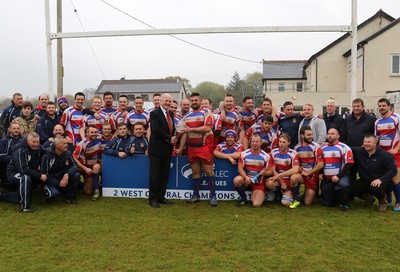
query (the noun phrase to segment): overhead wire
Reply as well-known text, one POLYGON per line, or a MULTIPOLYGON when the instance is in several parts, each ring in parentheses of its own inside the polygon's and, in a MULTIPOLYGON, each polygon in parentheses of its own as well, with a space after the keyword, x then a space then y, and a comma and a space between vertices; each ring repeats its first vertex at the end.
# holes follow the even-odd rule
MULTIPOLYGON (((247 62, 260 64, 263 61, 257 61, 234 56, 229 54, 224 53, 204 47, 176 36, 171 34, 167 35, 171 37, 182 42, 203 50, 216 54, 226 57, 238 60, 247 62)), ((152 29, 157 30, 157 28, 141 20, 113 5, 104 0, 99 0, 110 7, 127 16, 144 25, 152 29)))
MULTIPOLYGON (((106 78, 103 70, 101 66, 97 56, 89 39, 90 38, 86 38, 88 42, 90 48, 98 66, 104 80, 106 78)), ((81 19, 78 13, 78 11, 75 6, 73 2, 73 0, 70 0, 75 13, 81 26, 83 31, 86 32, 85 28, 84 27, 81 19)))

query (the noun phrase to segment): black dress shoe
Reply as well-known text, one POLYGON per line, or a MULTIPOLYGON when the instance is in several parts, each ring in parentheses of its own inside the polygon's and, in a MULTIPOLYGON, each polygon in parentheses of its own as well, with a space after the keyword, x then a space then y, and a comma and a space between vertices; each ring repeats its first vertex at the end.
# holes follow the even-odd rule
POLYGON ((157 202, 160 204, 168 204, 166 205, 174 204, 174 202, 172 202, 172 201, 165 198, 164 198, 160 201, 157 202))
POLYGON ((160 208, 160 206, 158 202, 157 201, 153 201, 149 203, 150 206, 154 208, 160 208))

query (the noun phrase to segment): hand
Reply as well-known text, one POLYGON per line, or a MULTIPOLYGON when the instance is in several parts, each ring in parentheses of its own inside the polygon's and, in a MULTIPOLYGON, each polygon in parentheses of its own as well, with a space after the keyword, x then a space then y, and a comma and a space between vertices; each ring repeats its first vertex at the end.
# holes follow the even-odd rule
POLYGON ((191 132, 191 128, 190 128, 186 126, 181 132, 182 133, 187 133, 191 132))
POLYGON ((340 180, 339 179, 336 175, 332 177, 331 178, 332 182, 336 183, 340 180))
POLYGON ((380 179, 376 179, 371 182, 371 186, 375 187, 379 187, 382 183, 380 179))
POLYGON ((244 179, 245 184, 248 185, 251 183, 251 178, 249 176, 245 176, 247 177, 244 179))
POLYGON ((129 111, 124 111, 121 116, 125 118, 127 116, 128 112, 129 111))
POLYGON ((43 183, 44 182, 47 180, 47 175, 43 174, 42 173, 40 179, 43 183))
POLYGON ((176 149, 176 151, 175 151, 177 155, 181 155, 182 153, 182 149, 176 149))
POLYGON ((52 137, 48 139, 50 142, 54 142, 54 137, 53 139, 52 137))
POLYGON ((124 152, 118 152, 118 156, 121 158, 123 158, 127 157, 127 154, 124 152))
POLYGON ((148 150, 145 151, 145 156, 148 156, 148 150))
POLYGON ((68 144, 72 144, 73 142, 71 138, 67 136, 66 139, 68 144))
POLYGON ((397 154, 397 153, 400 151, 394 148, 393 149, 389 149, 391 150, 387 151, 393 155, 397 154))
POLYGON ((94 116, 96 120, 98 120, 102 117, 101 116, 99 113, 95 113, 94 116))
POLYGON ((237 164, 236 160, 230 157, 229 156, 229 160, 232 165, 236 165, 237 164))
POLYGON ((60 187, 66 187, 68 185, 68 181, 67 180, 63 178, 60 182, 60 187))
POLYGON ((131 147, 130 149, 130 153, 133 154, 134 154, 135 150, 135 147, 131 147))
POLYGON ((91 175, 93 174, 93 170, 87 167, 83 170, 88 174, 91 175))
POLYGON ((176 140, 176 136, 172 136, 171 139, 171 144, 175 144, 177 139, 176 140))

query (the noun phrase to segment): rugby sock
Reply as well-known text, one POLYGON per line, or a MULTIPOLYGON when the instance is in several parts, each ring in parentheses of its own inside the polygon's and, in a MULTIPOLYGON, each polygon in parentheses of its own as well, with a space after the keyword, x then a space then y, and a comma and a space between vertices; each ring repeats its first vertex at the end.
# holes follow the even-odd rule
POLYGON ((209 187, 210 193, 210 199, 215 197, 216 195, 216 190, 215 185, 214 176, 207 176, 206 179, 207 182, 209 187))
POLYGON ((99 174, 92 174, 92 177, 93 187, 96 191, 97 190, 99 189, 99 174))
POLYGON ((391 182, 389 186, 389 189, 387 193, 386 192, 387 198, 387 200, 388 204, 392 204, 392 198, 393 186, 394 186, 392 182, 391 182))
POLYGON ((200 191, 201 178, 194 178, 192 179, 194 184, 193 195, 195 197, 200 197, 199 191, 200 191))
POLYGON ((396 204, 400 204, 400 183, 396 184, 393 184, 393 191, 395 196, 396 202, 396 204))
POLYGON ((294 187, 291 187, 291 190, 293 195, 293 199, 298 201, 300 197, 300 185, 298 185, 294 187))
POLYGON ((241 187, 235 187, 236 190, 241 198, 242 201, 247 201, 247 195, 246 197, 245 188, 244 190, 243 186, 239 186, 241 187))

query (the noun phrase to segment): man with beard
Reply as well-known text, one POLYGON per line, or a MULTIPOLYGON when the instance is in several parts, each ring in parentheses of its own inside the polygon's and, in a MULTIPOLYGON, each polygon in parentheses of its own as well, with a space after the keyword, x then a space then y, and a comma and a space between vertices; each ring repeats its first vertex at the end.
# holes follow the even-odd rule
POLYGON ((137 122, 141 122, 143 124, 145 131, 145 135, 151 136, 150 135, 149 124, 150 114, 146 111, 143 109, 144 103, 143 98, 139 97, 135 97, 134 104, 134 109, 128 113, 126 117, 124 122, 125 122, 131 135, 133 135, 134 126, 137 122))
POLYGON ((37 107, 33 110, 34 114, 40 116, 38 117, 42 117, 46 114, 46 110, 47 104, 49 102, 49 98, 47 94, 43 94, 38 97, 38 103, 37 107))
POLYGON ((238 165, 238 173, 240 174, 233 179, 234 186, 240 197, 240 201, 235 205, 239 207, 247 204, 247 197, 244 189, 249 187, 253 190, 252 199, 253 207, 261 207, 264 201, 266 188, 265 185, 265 178, 272 175, 273 172, 271 168, 273 164, 270 155, 269 155, 261 149, 261 145, 262 141, 260 136, 258 134, 254 134, 251 138, 250 148, 241 153, 238 165))
POLYGON ((226 140, 222 143, 218 145, 217 146, 214 151, 214 156, 221 159, 226 159, 230 161, 230 163, 234 165, 237 164, 237 160, 239 159, 240 155, 244 150, 243 145, 238 143, 236 143, 237 135, 235 131, 233 130, 228 130, 226 133, 226 140))
POLYGON ((101 112, 101 110, 102 100, 100 96, 94 96, 92 102, 92 109, 95 113, 99 114, 99 119, 94 116, 85 114, 82 120, 81 119, 80 130, 80 134, 81 138, 85 138, 85 132, 87 127, 92 126, 96 127, 98 130, 98 137, 101 138, 102 136, 102 128, 104 123, 106 122, 110 122, 110 118, 108 114, 104 113, 101 112))
POLYGON ((0 126, 2 126, 0 129, 0 138, 1 136, 2 138, 4 131, 7 131, 10 124, 14 119, 20 116, 22 108, 23 98, 21 93, 13 93, 13 98, 11 102, 11 105, 4 109, 0 117, 0 126))
POLYGON ((67 98, 63 96, 59 97, 57 100, 58 109, 59 108, 56 114, 61 119, 62 116, 64 111, 69 107, 69 102, 67 98))
POLYGON ((101 141, 98 137, 98 132, 97 128, 92 126, 87 128, 87 137, 82 140, 76 147, 73 153, 73 157, 82 174, 84 178, 84 192, 87 194, 92 194, 94 189, 94 193, 91 200, 97 200, 100 198, 99 185, 99 176, 101 172, 101 141))
POLYGON ((110 117, 117 109, 113 104, 114 100, 113 95, 111 92, 107 91, 103 94, 104 105, 101 109, 101 113, 105 113, 106 114, 110 117))
POLYGON ((347 211, 349 208, 348 203, 350 191, 350 178, 348 173, 354 163, 353 155, 350 147, 343 143, 339 142, 339 131, 335 128, 331 128, 328 132, 327 141, 328 145, 322 147, 324 163, 323 174, 323 179, 321 183, 321 189, 323 201, 323 204, 327 206, 333 206, 339 201, 341 211, 347 211))
MULTIPOLYGON (((375 134, 379 139, 379 144, 380 148, 388 152, 393 155, 395 160, 397 168, 399 173, 400 169, 400 115, 391 111, 390 108, 390 101, 385 98, 381 98, 378 102, 378 109, 381 115, 381 116, 375 123, 375 134)), ((388 203, 392 205, 392 195, 391 193, 393 188, 393 190, 396 200, 396 204, 393 208, 393 211, 400 212, 400 189, 399 174, 397 174, 393 179, 392 188, 388 187, 390 192, 388 195, 388 203)))
POLYGON ((305 188, 304 197, 304 205, 310 205, 313 203, 315 196, 318 192, 319 188, 319 174, 324 165, 323 158, 323 153, 321 148, 319 144, 313 141, 313 132, 311 128, 306 126, 300 129, 300 136, 301 142, 293 149, 298 153, 300 166, 301 181, 300 182, 304 184, 305 188))
POLYGON ((289 135, 291 139, 290 146, 288 147, 293 148, 297 145, 298 141, 298 135, 299 127, 300 123, 303 118, 300 114, 294 113, 294 107, 292 102, 290 101, 286 101, 283 105, 283 111, 284 115, 278 119, 278 123, 281 130, 289 135))
POLYGON ((270 153, 273 148, 275 148, 274 145, 276 145, 277 140, 276 139, 276 133, 274 129, 272 128, 273 124, 273 117, 271 116, 264 116, 262 120, 261 121, 256 123, 246 131, 246 132, 243 143, 245 150, 248 148, 249 144, 249 139, 250 139, 252 135, 257 134, 262 138, 262 145, 261 147, 265 152, 270 153))
POLYGON ((39 172, 39 168, 43 151, 40 146, 40 141, 39 136, 35 131, 28 134, 28 138, 23 140, 13 149, 12 158, 7 168, 7 176, 8 180, 16 189, 15 191, 1 192, 0 199, 15 204, 19 203, 21 212, 27 213, 35 211, 30 207, 31 201, 31 188, 42 182, 46 182, 47 176, 39 172))
POLYGON ((46 175, 47 179, 43 182, 44 186, 45 201, 47 202, 59 195, 63 192, 65 195, 65 202, 72 204, 77 204, 76 197, 78 189, 80 177, 80 174, 68 149, 68 143, 64 136, 56 136, 52 147, 48 149, 43 157, 40 170, 42 175, 46 175))
POLYGON ((278 138, 278 145, 279 147, 272 150, 271 154, 274 164, 272 168, 273 172, 273 176, 267 179, 266 186, 269 190, 274 190, 278 188, 283 191, 282 194, 281 204, 290 208, 294 208, 298 207, 300 203, 299 200, 300 195, 299 182, 301 181, 301 177, 299 173, 299 160, 297 152, 289 148, 290 142, 291 140, 289 135, 285 133, 281 133, 278 138))
POLYGON ((101 147, 102 152, 103 152, 108 143, 112 141, 113 137, 112 130, 112 126, 110 123, 106 122, 105 122, 102 127, 101 147))
POLYGON ((116 126, 120 123, 123 123, 128 113, 129 109, 129 104, 128 97, 125 95, 120 95, 118 99, 118 107, 116 111, 111 115, 112 123, 114 124, 113 129, 113 131, 116 130, 116 126))
POLYGON ((221 132, 218 138, 218 143, 222 143, 225 139, 225 134, 227 130, 231 129, 238 133, 241 119, 241 117, 239 113, 234 107, 235 103, 234 96, 230 94, 227 94, 224 99, 224 101, 221 106, 220 109, 221 111, 219 119, 220 119, 222 123, 221 126, 221 132))
POLYGON ((386 193, 391 186, 393 178, 396 176, 397 172, 396 165, 393 157, 387 152, 381 149, 377 146, 378 140, 376 136, 372 135, 368 135, 364 137, 363 147, 354 147, 352 151, 354 155, 357 168, 360 178, 351 182, 351 190, 352 194, 364 199, 367 205, 371 205, 374 200, 372 196, 376 197, 379 201, 378 210, 382 212, 386 211, 387 203, 386 193))
POLYGON ((60 117, 56 115, 56 107, 54 102, 50 101, 47 103, 46 110, 46 114, 40 118, 36 127, 36 131, 39 135, 41 140, 41 144, 42 144, 48 140, 53 141, 54 137, 53 132, 55 125, 59 124, 60 120, 60 117))
POLYGON ((8 133, 5 137, 0 140, 0 176, 1 184, 3 188, 9 189, 9 181, 8 181, 6 173, 7 169, 7 165, 10 161, 12 157, 12 150, 23 138, 20 133, 19 126, 16 122, 12 122, 9 127, 8 129, 8 133))
POLYGON ((205 177, 210 189, 210 206, 217 206, 217 200, 215 188, 214 173, 213 168, 214 156, 213 152, 214 148, 214 142, 212 129, 213 127, 213 119, 211 111, 207 109, 202 109, 200 105, 201 103, 200 95, 197 93, 191 93, 190 102, 192 110, 185 115, 183 119, 187 127, 183 130, 184 134, 181 141, 181 147, 187 142, 188 159, 192 170, 192 178, 194 185, 193 195, 186 203, 191 204, 196 203, 200 201, 201 170, 202 168, 206 177, 205 177))
POLYGON ((257 117, 255 113, 253 112, 254 102, 252 97, 248 96, 247 96, 242 99, 243 106, 242 110, 239 113, 241 116, 240 130, 240 134, 239 138, 242 143, 245 136, 246 131, 256 122, 257 117))

